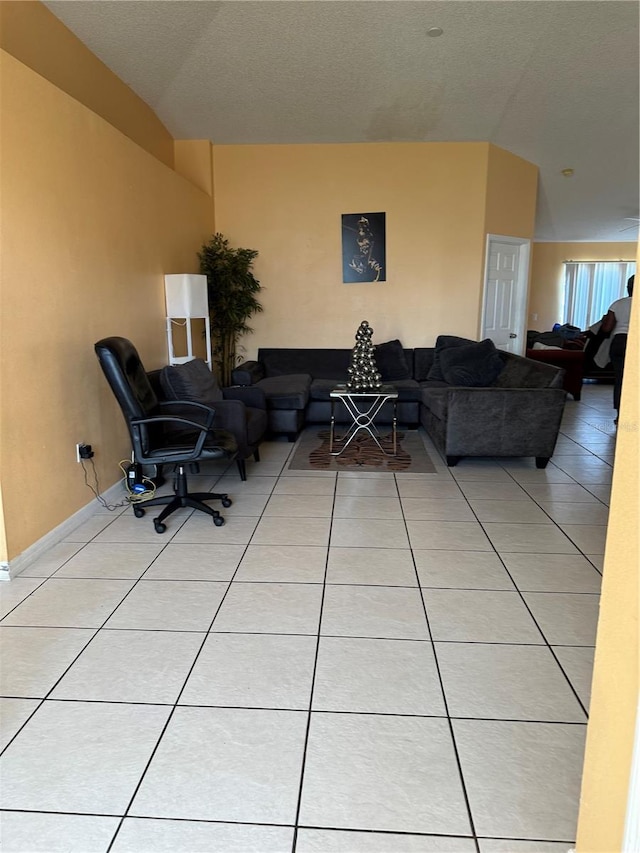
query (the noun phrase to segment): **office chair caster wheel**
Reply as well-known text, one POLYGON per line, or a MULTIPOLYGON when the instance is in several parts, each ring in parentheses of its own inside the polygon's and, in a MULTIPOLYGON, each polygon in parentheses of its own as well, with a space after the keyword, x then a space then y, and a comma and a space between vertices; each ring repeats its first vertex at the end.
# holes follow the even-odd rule
POLYGON ((224 518, 221 516, 214 516, 213 521, 214 525, 218 527, 223 526, 225 522, 224 518))
POLYGON ((165 532, 166 530, 166 525, 157 519, 154 519, 154 526, 156 533, 161 534, 165 532))
POLYGON ((134 514, 136 518, 140 518, 144 516, 145 514, 145 509, 141 507, 137 506, 133 507, 134 514))
POLYGON ((227 508, 231 506, 233 502, 232 501, 232 500, 227 497, 228 498, 223 498, 221 501, 222 507, 227 508))

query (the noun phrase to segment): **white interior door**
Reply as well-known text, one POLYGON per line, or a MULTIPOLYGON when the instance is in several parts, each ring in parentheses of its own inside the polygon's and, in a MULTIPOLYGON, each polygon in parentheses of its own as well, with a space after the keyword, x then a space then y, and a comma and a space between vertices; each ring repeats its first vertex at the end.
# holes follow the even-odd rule
POLYGON ((487 243, 481 338, 492 338, 497 348, 523 355, 526 347, 525 322, 527 307, 530 241, 523 239, 488 235, 487 243))

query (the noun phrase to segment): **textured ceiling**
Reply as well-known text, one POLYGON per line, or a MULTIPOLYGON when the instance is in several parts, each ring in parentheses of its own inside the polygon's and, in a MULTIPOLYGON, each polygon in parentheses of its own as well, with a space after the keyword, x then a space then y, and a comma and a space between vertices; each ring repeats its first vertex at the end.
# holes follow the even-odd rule
POLYGON ((536 239, 555 241, 637 241, 639 228, 624 217, 639 217, 639 4, 634 0, 388 0, 233 0, 229 2, 167 0, 50 0, 46 4, 96 55, 149 104, 175 138, 209 139, 215 143, 310 143, 485 140, 494 143, 540 166, 536 239), (429 38, 425 32, 436 25, 445 31, 440 38, 429 38), (573 178, 562 177, 564 168, 574 168, 573 178))

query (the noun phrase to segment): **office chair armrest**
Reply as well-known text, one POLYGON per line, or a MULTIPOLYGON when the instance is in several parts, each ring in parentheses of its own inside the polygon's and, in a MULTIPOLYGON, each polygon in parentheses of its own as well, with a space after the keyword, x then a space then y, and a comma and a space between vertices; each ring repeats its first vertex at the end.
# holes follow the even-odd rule
POLYGON ((164 423, 176 424, 180 427, 187 427, 197 431, 198 436, 190 455, 189 459, 196 459, 202 451, 206 439, 213 424, 215 414, 215 410, 202 406, 209 411, 205 423, 200 423, 187 418, 176 416, 153 416, 146 418, 135 418, 131 419, 131 426, 135 428, 140 426, 164 423))

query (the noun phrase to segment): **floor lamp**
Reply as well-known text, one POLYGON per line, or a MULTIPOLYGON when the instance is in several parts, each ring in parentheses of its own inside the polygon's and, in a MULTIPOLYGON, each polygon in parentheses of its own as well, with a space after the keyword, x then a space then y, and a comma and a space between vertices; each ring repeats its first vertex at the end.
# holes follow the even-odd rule
POLYGON ((209 312, 207 288, 207 276, 194 274, 172 274, 164 276, 167 319, 166 327, 169 359, 170 365, 181 364, 194 359, 191 320, 197 318, 204 319, 205 323, 206 351, 206 363, 212 370, 212 359, 209 312), (176 356, 174 351, 173 332, 175 325, 184 326, 186 334, 187 356, 176 356))

